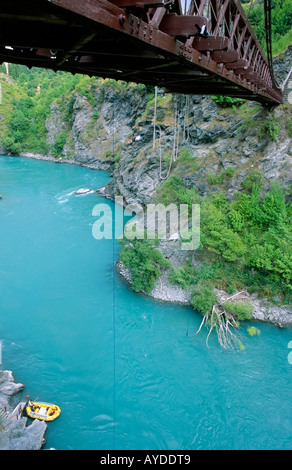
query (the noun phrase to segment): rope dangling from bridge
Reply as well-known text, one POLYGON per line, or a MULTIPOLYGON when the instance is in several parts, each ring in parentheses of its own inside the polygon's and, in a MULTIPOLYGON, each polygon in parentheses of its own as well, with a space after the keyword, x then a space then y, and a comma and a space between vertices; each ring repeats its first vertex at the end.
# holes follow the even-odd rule
POLYGON ((184 117, 183 136, 183 141, 184 139, 187 143, 189 139, 189 128, 188 121, 189 117, 190 99, 189 95, 185 95, 185 113, 184 117))
POLYGON ((153 150, 155 150, 156 142, 156 130, 157 112, 157 104, 158 92, 158 88, 159 87, 155 86, 155 97, 154 114, 153 131, 153 150))
MULTIPOLYGON (((166 176, 162 176, 162 150, 161 141, 162 135, 161 126, 159 126, 159 148, 160 170, 160 180, 167 180, 170 174, 173 162, 177 160, 179 144, 179 124, 178 120, 179 114, 177 102, 176 99, 174 110, 174 129, 173 146, 170 158, 170 162, 169 167, 167 171, 166 176)), ((156 86, 155 88, 155 103, 154 107, 153 138, 153 150, 155 150, 156 144, 156 138, 157 116, 157 99, 158 91, 156 86)))
POLYGON ((161 140, 161 127, 159 126, 160 133, 159 140, 160 150, 159 148, 160 156, 160 179, 163 180, 167 180, 170 174, 171 168, 172 168, 173 158, 173 153, 171 154, 169 167, 167 173, 165 177, 162 176, 162 157, 161 140))
POLYGON ((178 102, 177 95, 175 95, 174 119, 174 129, 173 146, 172 155, 174 163, 177 160, 179 143, 179 117, 178 102))
POLYGON ((279 90, 281 90, 281 87, 278 82, 275 76, 273 65, 272 42, 272 17, 271 13, 272 9, 272 1, 270 0, 264 0, 264 4, 265 24, 266 42, 267 52, 268 63, 273 86, 279 90))

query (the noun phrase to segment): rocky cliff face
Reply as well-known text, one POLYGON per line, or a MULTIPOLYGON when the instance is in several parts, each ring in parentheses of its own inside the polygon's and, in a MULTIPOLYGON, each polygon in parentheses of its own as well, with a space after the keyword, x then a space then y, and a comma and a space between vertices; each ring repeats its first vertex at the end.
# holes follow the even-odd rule
MULTIPOLYGON (((245 104, 243 109, 236 110, 219 108, 210 98, 192 98, 187 121, 188 139, 180 139, 177 160, 172 163, 171 175, 180 176, 188 188, 195 188, 203 197, 212 192, 216 192, 223 189, 231 199, 235 191, 241 191, 241 185, 250 169, 259 169, 263 174, 266 190, 272 182, 278 182, 286 188, 290 188, 292 171, 291 162, 292 149, 290 131, 287 124, 291 118, 291 107, 283 106, 276 109, 271 113, 254 104, 245 104), (275 131, 277 136, 270 135, 275 131)), ((156 140, 156 147, 153 151, 153 125, 150 121, 144 125, 141 140, 123 146, 118 166, 115 169, 114 178, 107 189, 109 197, 113 192, 113 187, 129 202, 149 203, 156 189, 164 179, 160 178, 168 172, 175 134, 174 124, 168 127, 164 126, 161 135, 156 140), (162 155, 162 172, 160 172, 160 155, 162 155)), ((183 121, 185 109, 181 108, 178 120, 183 121)), ((183 136, 183 124, 180 129, 180 135, 183 136)), ((158 126, 159 132, 162 126, 158 126)))
MULTIPOLYGON (((231 106, 227 108, 219 106, 209 97, 190 97, 178 96, 170 98, 166 96, 160 99, 157 108, 156 133, 153 128, 154 114, 154 102, 141 116, 141 109, 135 114, 136 126, 132 127, 133 141, 122 140, 119 162, 115 169, 113 181, 108 185, 107 192, 109 197, 118 191, 129 202, 148 203, 169 169, 170 157, 175 156, 171 168, 171 174, 182 178, 187 187, 196 189, 203 197, 210 193, 223 189, 229 197, 241 189, 241 185, 249 170, 258 169, 263 173, 266 190, 273 181, 287 188, 291 187, 291 156, 292 152, 291 135, 292 110, 290 105, 279 106, 270 112, 256 103, 247 103, 241 106, 231 106), (155 133, 155 144, 152 138, 155 133), (186 159, 186 148, 189 152, 186 159), (160 159, 162 167, 160 171, 160 159)), ((292 47, 275 60, 275 69, 280 82, 284 80, 291 66, 292 47)))
MULTIPOLYGON (((58 100, 51 105, 50 114, 46 121, 47 139, 52 155, 80 164, 90 165, 95 168, 105 170, 114 170, 114 178, 105 191, 110 198, 115 193, 123 195, 128 202, 148 203, 171 166, 171 175, 180 177, 188 188, 194 188, 204 197, 209 193, 224 190, 229 197, 241 189, 241 185, 249 170, 253 168, 260 170, 263 174, 267 188, 275 180, 285 187, 291 185, 291 125, 292 120, 291 106, 287 105, 281 106, 269 112, 256 103, 246 103, 241 106, 236 103, 226 108, 219 105, 209 97, 158 96, 156 125, 154 133, 154 99, 147 94, 145 87, 120 83, 105 82, 85 93, 76 90, 70 99, 66 113, 62 105, 58 100)), ((284 80, 291 65, 292 48, 289 48, 286 53, 275 60, 275 67, 280 83, 284 80)))
POLYGON ((18 411, 19 403, 18 394, 24 389, 24 385, 15 383, 15 382, 12 372, 8 371, 0 371, 0 450, 40 450, 44 444, 44 440, 47 427, 46 423, 35 420, 32 424, 28 425, 28 419, 22 416, 22 414, 18 411))
POLYGON ((274 57, 273 64, 276 76, 279 82, 279 84, 282 84, 290 71, 292 62, 292 44, 291 44, 286 51, 275 58, 274 57))
POLYGON ((139 93, 139 88, 135 87, 126 89, 108 85, 97 89, 89 99, 76 93, 72 96, 70 121, 65 120, 64 113, 55 101, 51 106, 51 112, 46 122, 46 127, 48 134, 48 144, 52 149, 63 132, 65 136, 61 156, 65 159, 81 164, 90 165, 96 169, 105 170, 112 169, 117 159, 123 144, 131 134, 136 117, 145 107, 147 94, 139 93))
POLYGON ((175 145, 177 157, 171 166, 171 175, 180 176, 188 188, 195 188, 203 197, 212 192, 216 192, 222 189, 231 197, 235 192, 240 190, 242 182, 251 168, 262 170, 267 188, 274 181, 288 188, 291 184, 291 157, 292 153, 291 134, 291 106, 287 105, 281 106, 270 112, 255 103, 247 103, 239 108, 221 108, 209 97, 193 97, 188 99, 187 106, 185 97, 174 98, 178 101, 178 110, 175 114, 176 101, 168 96, 160 99, 159 111, 164 111, 164 100, 168 104, 167 115, 156 124, 155 141, 153 140, 154 130, 153 124, 154 106, 147 108, 147 97, 139 94, 136 89, 122 93, 117 90, 109 88, 103 96, 103 100, 95 109, 86 98, 75 94, 73 97, 72 126, 67 123, 57 103, 52 104, 51 113, 46 122, 49 146, 54 146, 61 132, 66 133, 66 141, 62 151, 62 159, 104 170, 114 170, 114 177, 105 192, 110 198, 115 194, 121 194, 128 203, 135 202, 146 204, 151 200, 156 189, 163 181, 168 171, 175 145), (186 149, 190 155, 186 158, 186 149))

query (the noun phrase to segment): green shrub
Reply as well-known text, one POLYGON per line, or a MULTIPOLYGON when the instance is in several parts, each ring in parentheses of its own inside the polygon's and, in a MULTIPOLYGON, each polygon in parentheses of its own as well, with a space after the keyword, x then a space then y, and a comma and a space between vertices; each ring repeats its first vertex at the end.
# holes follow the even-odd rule
POLYGON ((227 289, 232 292, 237 288, 242 288, 248 286, 251 292, 257 291, 270 299, 278 292, 285 296, 291 297, 292 259, 291 247, 292 243, 291 206, 285 202, 285 194, 282 189, 276 186, 261 196, 259 189, 262 173, 254 173, 249 181, 248 188, 252 187, 250 194, 242 193, 237 194, 231 203, 219 195, 208 197, 201 204, 201 242, 203 249, 202 253, 203 259, 209 259, 212 253, 212 263, 217 262, 221 265, 217 275, 213 278, 217 288, 227 289))
POLYGON ((245 101, 245 100, 237 98, 234 98, 226 96, 212 96, 213 101, 221 107, 225 108, 230 107, 237 107, 242 105, 245 101))
POLYGON ((234 175, 234 168, 232 167, 227 168, 224 172, 224 176, 228 178, 232 178, 234 175))
POLYGON ((53 146, 53 152, 54 156, 59 156, 61 155, 66 142, 67 137, 67 133, 65 131, 61 131, 58 136, 53 146))
POLYGON ((214 280, 217 279, 218 273, 218 265, 215 263, 211 263, 205 262, 195 270, 195 282, 214 280))
POLYGON ((118 166, 121 156, 121 154, 119 151, 115 156, 115 166, 118 166))
POLYGON ((168 205, 177 202, 178 197, 177 196, 178 192, 180 191, 184 191, 186 188, 183 182, 180 178, 172 176, 171 176, 159 187, 156 193, 156 201, 158 201, 163 204, 168 205))
POLYGON ((202 283, 197 286, 194 290, 192 296, 192 304, 193 308, 203 315, 211 312, 213 307, 217 303, 217 299, 213 287, 208 286, 202 283))
POLYGON ((252 326, 252 327, 247 328, 247 331, 250 336, 255 336, 255 335, 259 336, 260 334, 260 330, 255 327, 252 326))
POLYGON ((11 136, 5 135, 7 136, 4 136, 1 142, 1 144, 4 148, 9 153, 13 155, 17 155, 17 154, 21 153, 22 148, 21 144, 16 142, 15 140, 16 139, 11 136))
POLYGON ((225 309, 229 312, 236 316, 239 321, 249 320, 252 318, 253 306, 249 302, 237 301, 228 301, 224 303, 224 305, 225 309))
POLYGON ((187 289, 193 285, 195 284, 195 278, 194 269, 191 264, 187 264, 180 268, 174 269, 169 273, 169 279, 172 284, 176 284, 183 288, 183 289, 187 289))
POLYGON ((264 184, 264 176, 262 171, 257 169, 254 169, 249 171, 247 175, 242 184, 243 187, 246 191, 251 192, 254 186, 255 186, 260 189, 263 188, 264 184))
POLYGON ((217 175, 214 174, 209 172, 207 176, 207 180, 210 185, 216 185, 220 186, 222 185, 232 178, 234 174, 234 168, 230 167, 223 171, 222 171, 217 175))
POLYGON ((130 268, 131 272, 132 286, 133 290, 137 292, 144 291, 150 293, 155 286, 156 279, 160 276, 162 267, 171 267, 169 261, 165 260, 160 252, 156 248, 156 243, 151 241, 143 240, 133 240, 130 245, 124 247, 121 252, 120 259, 125 266, 130 268))
POLYGON ((280 133, 281 128, 280 124, 277 122, 276 118, 272 116, 267 119, 263 124, 260 131, 260 135, 261 137, 265 136, 269 137, 272 141, 276 142, 278 137, 279 131, 280 133))

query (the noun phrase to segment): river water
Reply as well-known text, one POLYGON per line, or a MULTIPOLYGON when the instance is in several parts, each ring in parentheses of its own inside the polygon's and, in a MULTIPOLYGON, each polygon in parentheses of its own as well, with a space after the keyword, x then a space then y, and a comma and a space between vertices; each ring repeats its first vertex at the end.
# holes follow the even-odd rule
POLYGON ((96 219, 92 215, 93 207, 99 202, 114 205, 95 193, 83 196, 73 194, 77 189, 102 187, 109 179, 109 174, 75 166, 19 158, 0 157, 0 231, 0 339, 2 343, 2 369, 13 369, 16 380, 27 385, 22 395, 58 404, 62 409, 62 416, 48 426, 46 448, 106 450, 150 449, 156 450, 227 449, 292 449, 292 426, 291 391, 292 365, 288 360, 288 344, 292 339, 292 330, 282 330, 268 324, 256 324, 261 332, 260 337, 250 337, 243 326, 242 333, 245 351, 222 351, 215 336, 210 340, 210 350, 205 346, 206 330, 193 337, 202 319, 191 308, 160 303, 145 296, 133 293, 115 272, 114 265, 118 255, 119 244, 110 240, 95 240, 92 235, 92 227, 96 219))

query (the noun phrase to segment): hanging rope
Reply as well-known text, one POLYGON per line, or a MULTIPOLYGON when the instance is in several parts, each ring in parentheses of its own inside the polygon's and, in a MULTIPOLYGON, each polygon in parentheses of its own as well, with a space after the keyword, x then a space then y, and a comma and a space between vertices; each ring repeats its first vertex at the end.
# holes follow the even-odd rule
POLYGON ((174 132, 173 143, 172 156, 174 161, 176 161, 176 151, 177 133, 177 107, 175 104, 175 110, 174 127, 174 132))
MULTIPOLYGON (((166 180, 169 176, 171 171, 172 165, 177 159, 178 155, 179 143, 179 130, 180 126, 179 119, 179 115, 177 101, 177 97, 175 100, 174 124, 174 130, 173 145, 172 152, 170 158, 170 162, 169 167, 165 176, 162 175, 162 152, 161 139, 162 135, 161 126, 159 126, 159 147, 160 167, 160 179, 162 180, 166 180)), ((153 149, 155 149, 155 144, 154 144, 156 133, 155 135, 156 123, 156 119, 155 122, 153 141, 153 149)), ((154 115, 156 116, 156 111, 154 111, 154 115)))
POLYGON ((173 152, 171 155, 169 167, 167 172, 166 176, 162 176, 162 157, 161 140, 162 131, 161 133, 161 128, 159 125, 160 137, 159 135, 160 157, 160 179, 163 180, 167 180, 170 174, 172 166, 173 160, 173 152))
POLYGON ((172 151, 174 163, 177 160, 179 143, 179 134, 180 124, 179 120, 178 99, 177 95, 175 95, 175 107, 174 112, 175 110, 174 116, 175 114, 174 123, 174 130, 173 147, 173 151, 172 151))
POLYGON ((183 141, 184 139, 187 143, 189 139, 189 127, 187 124, 187 123, 189 116, 190 98, 188 95, 185 95, 185 113, 184 117, 183 136, 183 141))
POLYGON ((273 65, 272 44, 272 19, 271 15, 272 7, 272 1, 270 0, 264 0, 265 23, 266 40, 267 52, 268 63, 272 82, 275 88, 280 89, 281 89, 281 87, 278 82, 275 76, 274 71, 273 65))
POLYGON ((158 88, 159 87, 155 86, 155 97, 154 114, 153 131, 153 150, 155 150, 156 144, 156 130, 157 112, 157 102, 158 92, 158 88))

